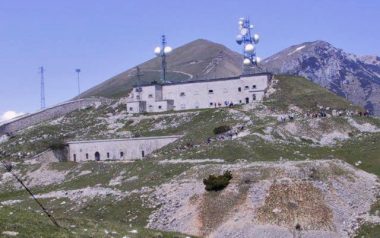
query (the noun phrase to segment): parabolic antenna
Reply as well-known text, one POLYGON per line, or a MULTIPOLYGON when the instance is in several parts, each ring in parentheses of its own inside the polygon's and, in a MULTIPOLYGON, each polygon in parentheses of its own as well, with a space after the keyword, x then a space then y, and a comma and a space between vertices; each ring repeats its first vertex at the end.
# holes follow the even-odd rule
POLYGON ((167 54, 171 52, 172 50, 173 49, 169 46, 166 46, 164 49, 164 53, 167 54))
POLYGON ((245 65, 247 65, 251 64, 251 60, 247 58, 246 57, 243 61, 244 66, 245 65))
POLYGON ((259 42, 259 38, 260 38, 258 34, 254 34, 253 39, 253 41, 257 44, 259 42))
POLYGON ((240 31, 240 34, 244 36, 245 35, 248 33, 248 29, 244 28, 243 27, 240 31))
POLYGON ((154 52, 157 56, 160 55, 161 51, 161 48, 160 47, 156 47, 154 50, 154 52))
POLYGON ((240 45, 241 44, 243 40, 243 36, 239 34, 239 35, 236 36, 236 42, 240 45))
POLYGON ((246 44, 244 49, 246 53, 247 52, 253 52, 254 50, 254 45, 249 43, 250 44, 246 44))

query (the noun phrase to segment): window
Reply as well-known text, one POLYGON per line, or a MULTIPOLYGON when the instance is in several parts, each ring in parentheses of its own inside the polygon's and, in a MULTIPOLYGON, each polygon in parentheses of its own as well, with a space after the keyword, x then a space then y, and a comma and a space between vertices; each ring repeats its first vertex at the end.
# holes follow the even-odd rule
POLYGON ((253 94, 252 97, 253 101, 257 100, 256 99, 256 94, 253 94))
POLYGON ((213 94, 215 92, 212 90, 207 91, 210 93, 208 94, 213 94))
POLYGON ((147 107, 151 108, 154 106, 150 105, 147 107))
POLYGON ((162 109, 162 106, 160 105, 159 104, 158 109, 162 109))
POLYGON ((138 94, 136 97, 137 100, 140 100, 140 96, 138 94))
POLYGON ((153 98, 153 95, 151 94, 148 95, 149 98, 153 98))
POLYGON ((74 163, 76 160, 76 154, 73 154, 74 163))
POLYGON ((181 92, 180 95, 181 96, 185 96, 185 92, 181 92))
POLYGON ((241 87, 238 87, 238 92, 241 92, 241 87))
POLYGON ((249 86, 245 86, 246 91, 248 88, 249 90, 249 86))
POLYGON ((242 103, 242 100, 239 100, 239 103, 242 103))
POLYGON ((210 106, 213 106, 213 104, 214 103, 210 102, 210 106))
POLYGON ((129 111, 133 111, 133 107, 131 107, 130 106, 129 111))
POLYGON ((87 152, 86 155, 86 159, 89 159, 89 156, 87 152))
POLYGON ((141 154, 142 154, 142 157, 145 157, 145 152, 143 150, 141 154))
POLYGON ((120 157, 122 158, 124 156, 124 152, 120 152, 120 157))
POLYGON ((256 89, 256 85, 254 85, 253 84, 252 89, 256 89))
POLYGON ((109 152, 107 152, 107 158, 111 157, 110 156, 109 152))

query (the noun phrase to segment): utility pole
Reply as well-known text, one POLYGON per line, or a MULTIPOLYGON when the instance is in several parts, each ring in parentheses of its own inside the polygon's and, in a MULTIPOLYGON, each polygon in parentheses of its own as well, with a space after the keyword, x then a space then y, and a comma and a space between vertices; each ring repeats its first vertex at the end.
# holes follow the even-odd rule
POLYGON ((81 71, 79 68, 74 71, 77 73, 77 81, 78 93, 78 97, 80 94, 80 77, 79 76, 81 71))
POLYGON ((45 90, 44 73, 44 69, 42 65, 39 69, 40 76, 41 82, 40 81, 41 86, 40 84, 41 90, 41 102, 40 100, 41 105, 41 109, 44 109, 46 107, 45 102, 45 90))

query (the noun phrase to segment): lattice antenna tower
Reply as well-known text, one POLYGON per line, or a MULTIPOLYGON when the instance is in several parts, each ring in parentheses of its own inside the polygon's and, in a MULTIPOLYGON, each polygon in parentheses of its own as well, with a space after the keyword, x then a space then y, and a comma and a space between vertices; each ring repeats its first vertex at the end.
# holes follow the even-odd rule
POLYGON ((251 24, 249 19, 247 18, 240 18, 238 23, 239 25, 239 33, 236 37, 236 41, 238 44, 243 46, 243 57, 244 55, 243 64, 243 72, 248 68, 256 66, 260 63, 261 59, 259 59, 261 58, 256 56, 256 45, 258 44, 259 40, 259 35, 257 34, 252 34, 251 30, 255 27, 251 24))
POLYGON ((161 42, 161 46, 162 47, 158 46, 154 49, 154 54, 155 52, 156 56, 161 57, 161 75, 160 79, 162 83, 165 83, 166 81, 166 77, 167 67, 166 58, 167 54, 171 53, 172 49, 170 46, 167 46, 166 37, 165 35, 162 35, 161 42))
POLYGON ((46 107, 45 100, 45 85, 44 72, 44 68, 42 65, 39 69, 40 77, 40 91, 41 89, 40 96, 40 103, 41 109, 44 109, 46 107))

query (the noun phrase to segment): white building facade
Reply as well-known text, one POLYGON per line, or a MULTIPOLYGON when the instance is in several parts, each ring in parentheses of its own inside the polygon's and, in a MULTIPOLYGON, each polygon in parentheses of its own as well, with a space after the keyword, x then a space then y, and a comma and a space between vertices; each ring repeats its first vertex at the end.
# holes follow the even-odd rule
POLYGON ((127 111, 130 113, 155 112, 162 112, 172 110, 178 111, 181 110, 222 107, 239 104, 245 104, 262 100, 270 82, 272 74, 262 73, 264 74, 247 75, 243 75, 239 77, 223 78, 219 79, 192 81, 176 83, 158 84, 145 85, 134 88, 127 100, 127 111))
POLYGON ((148 155, 154 151, 163 147, 179 139, 182 136, 177 135, 173 136, 145 137, 118 139, 99 140, 77 141, 68 142, 69 152, 69 160, 72 161, 77 162, 93 160, 97 161, 110 160, 132 160, 141 159, 148 155))

